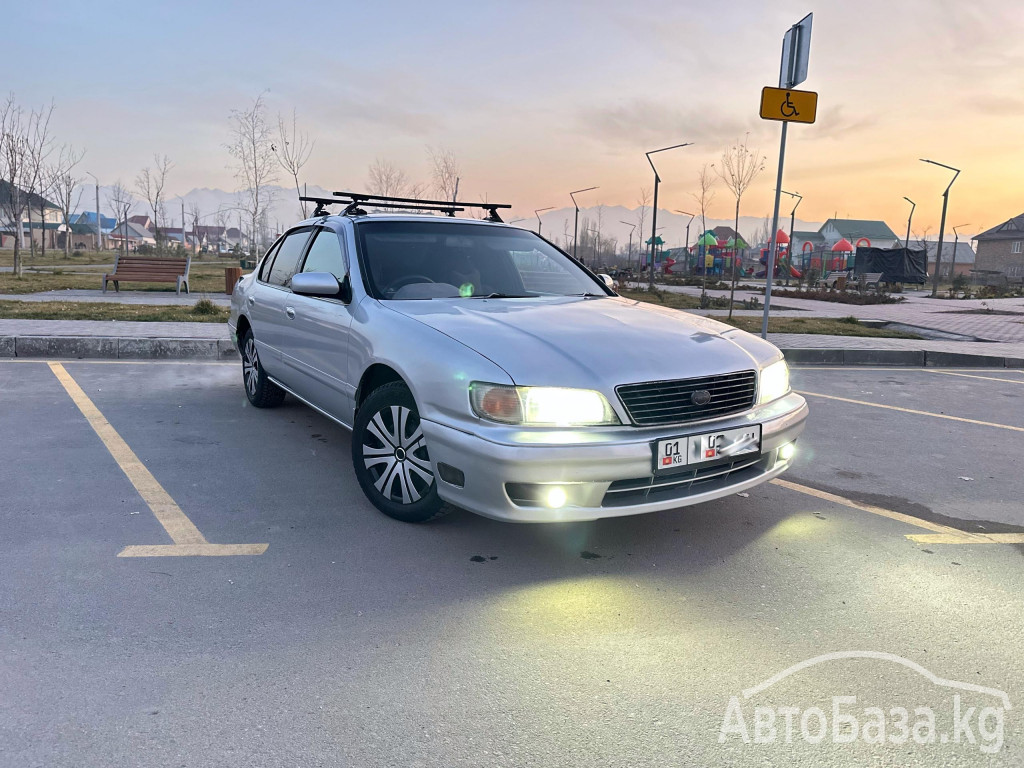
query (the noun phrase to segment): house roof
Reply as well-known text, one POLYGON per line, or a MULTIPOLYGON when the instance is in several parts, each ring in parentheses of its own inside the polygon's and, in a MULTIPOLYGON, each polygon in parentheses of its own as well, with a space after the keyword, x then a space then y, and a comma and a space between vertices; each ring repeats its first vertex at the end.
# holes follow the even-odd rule
MULTIPOLYGON (((27 204, 37 211, 38 211, 42 203, 47 209, 59 210, 59 206, 40 196, 40 195, 22 190, 22 194, 25 196, 27 204)), ((11 202, 13 186, 7 181, 0 179, 0 205, 5 205, 11 202)))
MULTIPOLYGON (((975 263, 975 252, 968 242, 961 241, 956 243, 956 263, 960 264, 975 263)), ((948 264, 952 260, 954 251, 953 250, 954 243, 950 242, 944 242, 942 250, 942 259, 943 263, 948 264)), ((926 245, 929 263, 935 261, 938 242, 928 241, 926 245)))
MULTIPOLYGON (((73 224, 80 224, 89 226, 94 233, 96 222, 96 213, 91 211, 81 213, 72 215, 69 221, 73 224)), ((115 227, 117 222, 114 218, 100 215, 100 226, 101 232, 109 232, 115 227)))
POLYGON ((830 224, 839 232, 841 236, 854 242, 861 237, 880 240, 895 240, 899 238, 884 221, 871 220, 838 219, 834 218, 826 221, 819 232, 823 231, 830 224))
POLYGON ((793 231, 793 240, 814 242, 815 243, 824 243, 824 236, 819 232, 813 231, 793 231))
POLYGON ((125 237, 125 230, 127 227, 127 239, 151 239, 153 234, 130 221, 127 222, 116 225, 118 226, 111 232, 111 236, 119 238, 125 237))
POLYGON ((1021 214, 1006 221, 999 225, 976 236, 972 239, 977 241, 1011 239, 1020 239, 1024 238, 1024 213, 1021 214))
POLYGON ((133 215, 128 218, 128 221, 141 227, 147 230, 151 230, 153 223, 148 215, 143 214, 141 215, 133 215))
MULTIPOLYGON (((727 226, 718 226, 709 231, 711 231, 717 239, 726 241, 733 238, 737 235, 736 231, 731 227, 727 226)), ((742 236, 739 237, 742 241, 742 236)))

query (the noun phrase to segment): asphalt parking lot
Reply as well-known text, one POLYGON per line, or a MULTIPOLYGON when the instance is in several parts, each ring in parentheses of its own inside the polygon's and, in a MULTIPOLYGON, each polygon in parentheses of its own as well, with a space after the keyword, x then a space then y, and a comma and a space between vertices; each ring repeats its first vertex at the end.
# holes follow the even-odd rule
POLYGON ((775 483, 698 507, 637 517, 558 526, 515 526, 457 512, 426 526, 407 526, 382 516, 365 500, 350 470, 347 432, 292 400, 273 412, 247 406, 237 364, 10 361, 0 367, 0 766, 19 766, 770 765, 779 764, 1020 765, 1024 760, 1024 696, 1020 628, 1024 623, 1024 371, 797 368, 792 380, 813 408, 794 469, 775 483), (961 681, 965 707, 992 704, 978 687, 1005 692, 1005 733, 992 756, 973 743, 765 741, 722 733, 731 699, 799 662, 842 650, 896 655, 932 673, 933 678, 890 660, 863 657, 825 661, 793 674, 772 686, 773 704, 802 706, 846 695, 883 707, 950 707, 954 689, 934 681, 961 681))

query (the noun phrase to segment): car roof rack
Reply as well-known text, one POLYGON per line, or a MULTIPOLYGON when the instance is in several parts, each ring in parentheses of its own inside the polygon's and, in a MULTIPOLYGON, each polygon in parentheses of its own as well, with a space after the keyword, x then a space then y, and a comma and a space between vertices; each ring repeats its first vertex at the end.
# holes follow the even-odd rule
POLYGON ((362 204, 372 207, 384 207, 441 211, 450 216, 454 216, 454 211, 469 208, 479 208, 488 211, 487 221, 503 223, 498 213, 498 209, 509 209, 513 206, 508 204, 472 203, 457 201, 445 201, 427 200, 350 192, 333 192, 334 196, 348 203, 345 213, 354 213, 362 208, 362 204))
MULTIPOLYGON (((316 203, 316 208, 313 213, 313 217, 328 215, 326 206, 339 204, 347 206, 341 215, 365 215, 365 211, 361 207, 358 201, 330 198, 307 196, 299 196, 300 201, 316 203)), ((439 211, 453 217, 455 212, 465 210, 464 208, 448 204, 442 206, 436 205, 419 205, 387 201, 371 203, 371 207, 390 208, 400 208, 404 210, 423 211, 439 211)))

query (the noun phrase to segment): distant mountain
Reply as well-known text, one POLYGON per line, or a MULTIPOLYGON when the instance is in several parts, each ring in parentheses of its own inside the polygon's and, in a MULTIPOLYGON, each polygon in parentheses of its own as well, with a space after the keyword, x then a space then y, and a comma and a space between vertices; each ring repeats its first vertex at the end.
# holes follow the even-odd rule
MULTIPOLYGON (((208 188, 196 188, 182 196, 169 198, 164 205, 169 226, 180 226, 182 199, 189 220, 188 208, 191 202, 198 203, 204 224, 214 224, 217 220, 217 212, 222 210, 230 226, 238 226, 240 214, 245 227, 246 214, 238 210, 240 206, 238 193, 208 188)), ((587 222, 594 229, 600 209, 602 238, 616 238, 622 251, 627 248, 631 227, 621 222, 637 223, 637 209, 607 205, 580 208, 580 228, 587 222)), ((299 219, 300 211, 295 189, 277 185, 268 187, 274 193, 274 201, 269 210, 269 219, 273 228, 280 231, 299 219)), ((570 207, 542 213, 542 234, 564 246, 566 233, 571 243, 575 210, 570 207)), ((659 233, 669 248, 683 246, 688 223, 690 217, 659 208, 657 224, 659 233)), ((765 220, 761 217, 740 216, 739 231, 745 240, 753 243, 765 220)), ((95 192, 93 186, 83 186, 78 211, 92 211, 95 207, 95 192)), ((650 239, 651 213, 648 209, 642 233, 634 232, 633 246, 650 239)), ((108 197, 111 187, 100 187, 100 207, 107 216, 112 212, 108 197)), ((733 227, 733 219, 707 218, 706 223, 707 230, 719 226, 733 227)), ((689 227, 690 243, 694 243, 701 232, 701 218, 697 216, 689 227)), ((330 197, 332 191, 316 186, 308 186, 303 194, 330 197)), ((795 228, 799 230, 818 230, 822 223, 797 220, 795 228)), ((536 216, 516 221, 517 226, 537 230, 536 216)), ((133 213, 149 213, 148 203, 138 198, 133 213)), ((788 231, 789 219, 780 220, 780 227, 788 231)))

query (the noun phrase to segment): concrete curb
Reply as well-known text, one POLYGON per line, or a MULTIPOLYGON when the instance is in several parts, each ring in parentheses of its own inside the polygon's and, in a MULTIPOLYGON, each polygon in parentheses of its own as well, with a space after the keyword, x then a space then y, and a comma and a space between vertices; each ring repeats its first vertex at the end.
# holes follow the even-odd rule
POLYGON ((231 341, 226 339, 160 338, 97 337, 56 336, 0 336, 0 358, 122 359, 154 359, 171 360, 176 359, 227 360, 236 359, 240 356, 231 341))
POLYGON ((872 366, 999 368, 1024 368, 1024 359, 1020 358, 937 351, 913 350, 834 348, 801 348, 791 349, 781 348, 786 360, 793 365, 872 366))
MULTIPOLYGON (((237 360, 239 355, 232 342, 226 339, 98 337, 94 336, 0 336, 0 358, 22 358, 176 360, 237 360)), ((946 367, 999 368, 1024 368, 1024 358, 919 350, 836 348, 782 348, 784 356, 793 365, 946 367)))

